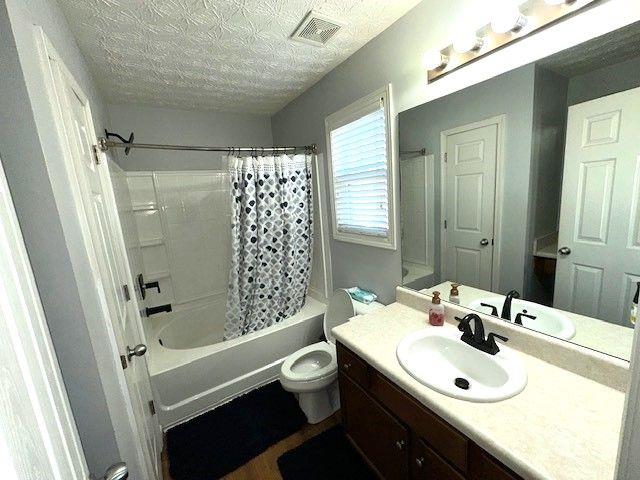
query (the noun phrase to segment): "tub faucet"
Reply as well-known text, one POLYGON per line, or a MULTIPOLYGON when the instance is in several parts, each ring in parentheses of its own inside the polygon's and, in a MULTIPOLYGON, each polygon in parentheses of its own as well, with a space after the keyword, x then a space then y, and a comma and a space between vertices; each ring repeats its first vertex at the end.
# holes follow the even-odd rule
POLYGON ((515 290, 511 290, 506 296, 502 309, 501 318, 511 321, 511 308, 513 298, 520 299, 520 294, 515 290))
POLYGON ((145 309, 146 315, 147 317, 151 315, 157 314, 163 312, 171 312, 172 310, 172 305, 170 304, 164 304, 166 305, 162 305, 154 307, 148 307, 145 309))

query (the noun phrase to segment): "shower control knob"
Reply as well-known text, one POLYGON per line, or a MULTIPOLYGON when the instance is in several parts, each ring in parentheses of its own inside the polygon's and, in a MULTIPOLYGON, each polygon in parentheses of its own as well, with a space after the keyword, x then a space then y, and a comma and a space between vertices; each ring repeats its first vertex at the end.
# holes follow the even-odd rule
POLYGON ((147 346, 143 344, 139 344, 132 348, 128 346, 127 347, 127 357, 129 361, 135 356, 144 356, 147 351, 147 346))
POLYGON ((561 247, 558 251, 559 254, 565 256, 569 255, 571 253, 571 249, 568 247, 561 247))

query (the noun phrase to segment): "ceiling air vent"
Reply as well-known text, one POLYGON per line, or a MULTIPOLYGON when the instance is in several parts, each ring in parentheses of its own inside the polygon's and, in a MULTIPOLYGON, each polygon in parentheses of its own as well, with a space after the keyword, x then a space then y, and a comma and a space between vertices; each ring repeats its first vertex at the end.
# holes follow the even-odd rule
POLYGON ((340 29, 344 24, 344 22, 338 21, 313 10, 308 13, 294 33, 291 38, 298 41, 318 46, 325 45, 340 29))

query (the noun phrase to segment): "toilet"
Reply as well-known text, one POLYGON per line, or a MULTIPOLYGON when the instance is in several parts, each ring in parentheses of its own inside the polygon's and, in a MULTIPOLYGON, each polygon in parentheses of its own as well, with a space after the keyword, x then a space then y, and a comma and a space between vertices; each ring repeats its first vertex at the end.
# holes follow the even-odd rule
POLYGON ((284 389, 295 394, 302 410, 311 424, 318 423, 327 418, 340 408, 337 377, 338 373, 335 339, 331 333, 331 329, 347 321, 352 317, 372 312, 384 306, 377 302, 366 304, 352 300, 346 290, 340 289, 335 292, 328 305, 323 320, 324 333, 327 340, 316 343, 303 348, 290 355, 282 364, 279 380, 284 389))

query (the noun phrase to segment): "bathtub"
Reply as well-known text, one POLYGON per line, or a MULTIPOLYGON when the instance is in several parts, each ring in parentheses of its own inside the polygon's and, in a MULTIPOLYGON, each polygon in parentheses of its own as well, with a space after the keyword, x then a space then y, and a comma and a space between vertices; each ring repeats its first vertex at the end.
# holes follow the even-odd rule
POLYGON ((248 391, 278 378, 281 364, 288 355, 305 346, 317 342, 322 334, 322 320, 326 305, 308 296, 304 307, 295 315, 271 327, 228 341, 222 341, 225 313, 225 299, 196 307, 150 318, 147 331, 148 353, 147 358, 159 422, 165 430, 207 411, 248 391))

